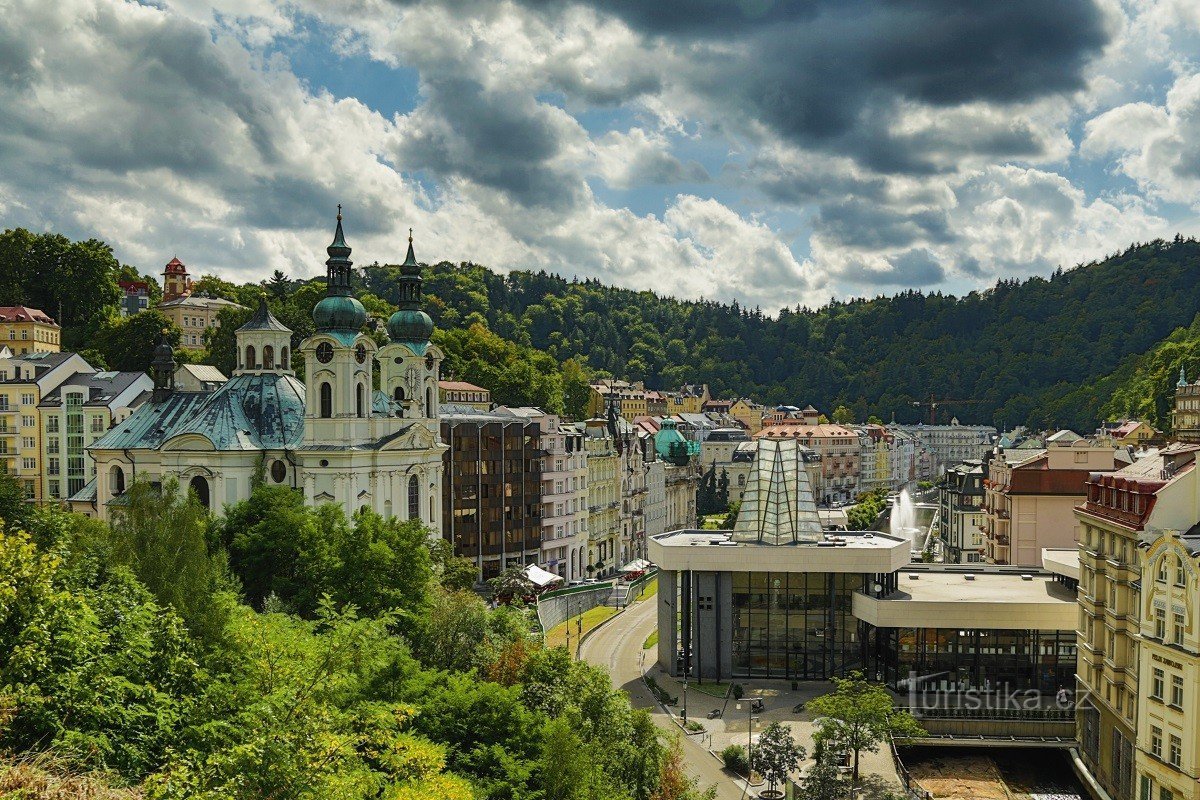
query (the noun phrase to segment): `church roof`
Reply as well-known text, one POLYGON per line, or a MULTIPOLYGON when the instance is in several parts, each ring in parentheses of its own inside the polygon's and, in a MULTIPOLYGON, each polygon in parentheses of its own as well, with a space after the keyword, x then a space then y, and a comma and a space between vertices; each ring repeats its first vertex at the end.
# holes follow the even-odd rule
POLYGON ((291 330, 281 323, 269 310, 265 297, 260 297, 259 305, 249 321, 239 328, 238 331, 252 331, 259 330, 291 333, 291 330))
POLYGON ((171 432, 171 437, 192 433, 208 438, 217 450, 295 449, 302 439, 304 422, 304 385, 292 375, 264 372, 236 375, 211 394, 207 403, 190 418, 171 432))
POLYGON ((213 393, 206 392, 173 392, 162 403, 146 403, 89 447, 97 449, 157 449, 167 437, 173 434, 175 428, 185 423, 203 407, 213 393))

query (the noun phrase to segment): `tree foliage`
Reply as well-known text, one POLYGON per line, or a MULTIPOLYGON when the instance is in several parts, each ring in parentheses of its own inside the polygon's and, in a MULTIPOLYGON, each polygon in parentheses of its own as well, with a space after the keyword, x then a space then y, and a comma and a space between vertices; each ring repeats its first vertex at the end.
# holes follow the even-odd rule
POLYGON ((859 777, 859 763, 861 751, 876 752, 882 742, 890 736, 918 736, 924 732, 910 713, 895 708, 891 697, 882 685, 866 681, 861 672, 852 672, 848 678, 834 678, 835 691, 811 700, 806 707, 818 718, 815 740, 826 752, 847 752, 853 754, 853 778, 856 783, 859 777))
POLYGON ((768 781, 770 789, 774 790, 776 786, 786 782, 790 773, 799 767, 806 754, 804 748, 797 745, 790 729, 779 722, 772 722, 762 733, 751 755, 751 767, 768 781))

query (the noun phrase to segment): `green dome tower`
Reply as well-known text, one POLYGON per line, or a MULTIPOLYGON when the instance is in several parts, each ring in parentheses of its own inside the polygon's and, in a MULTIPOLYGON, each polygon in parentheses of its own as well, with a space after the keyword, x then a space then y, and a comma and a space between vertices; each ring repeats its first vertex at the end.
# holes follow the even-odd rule
POLYGON ((410 227, 406 259, 401 266, 401 276, 399 280, 400 295, 397 310, 388 318, 387 329, 391 341, 399 343, 416 344, 427 344, 435 328, 431 319, 420 307, 421 301, 422 282, 419 265, 416 260, 413 245, 412 231, 410 227))
POLYGON ((334 241, 327 247, 327 295, 313 309, 313 319, 318 331, 339 331, 356 334, 365 324, 367 315, 363 306, 351 293, 350 278, 352 263, 349 259, 351 248, 346 244, 343 231, 341 208, 339 203, 334 241))

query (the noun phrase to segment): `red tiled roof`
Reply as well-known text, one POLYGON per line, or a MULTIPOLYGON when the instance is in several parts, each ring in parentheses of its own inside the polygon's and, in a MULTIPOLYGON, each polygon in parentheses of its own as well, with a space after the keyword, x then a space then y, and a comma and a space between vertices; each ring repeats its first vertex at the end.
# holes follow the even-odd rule
POLYGON ((173 257, 166 265, 164 271, 170 273, 186 273, 186 267, 177 257, 173 257))
POLYGON ((0 322, 24 322, 31 321, 49 325, 56 325, 55 321, 41 310, 18 305, 19 306, 0 306, 0 322))

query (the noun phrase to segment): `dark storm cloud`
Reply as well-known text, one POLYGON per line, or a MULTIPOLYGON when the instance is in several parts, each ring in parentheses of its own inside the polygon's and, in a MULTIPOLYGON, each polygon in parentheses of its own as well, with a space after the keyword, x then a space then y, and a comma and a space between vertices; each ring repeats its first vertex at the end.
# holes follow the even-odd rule
POLYGON ((908 247, 918 242, 948 243, 954 240, 955 234, 951 229, 945 211, 939 210, 897 211, 858 198, 823 204, 814 222, 814 230, 841 243, 873 249, 894 249, 908 247))
POLYGON ((552 162, 561 155, 567 139, 578 131, 574 122, 553 108, 523 93, 488 91, 473 79, 442 76, 424 79, 422 88, 427 101, 409 117, 405 132, 398 146, 398 158, 407 169, 426 169, 444 176, 455 176, 501 191, 523 205, 570 207, 580 200, 581 183, 572 172, 554 167, 552 162))
POLYGON ((891 268, 881 268, 860 261, 851 263, 842 273, 842 277, 867 285, 878 286, 901 286, 917 288, 933 286, 946 280, 946 271, 931 252, 923 248, 916 248, 889 257, 888 262, 891 268))

